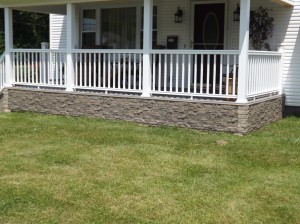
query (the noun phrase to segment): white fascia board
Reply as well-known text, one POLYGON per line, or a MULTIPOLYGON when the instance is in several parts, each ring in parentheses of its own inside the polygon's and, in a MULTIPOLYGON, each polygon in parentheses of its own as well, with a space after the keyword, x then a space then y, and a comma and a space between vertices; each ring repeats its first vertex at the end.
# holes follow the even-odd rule
POLYGON ((294 6, 294 0, 271 0, 271 1, 284 6, 290 7, 294 6))
MULTIPOLYGON (((70 3, 82 3, 95 2, 108 1, 106 0, 26 0, 0 0, 0 8, 11 7, 23 7, 36 6, 55 5, 62 5, 70 3)), ((117 0, 119 1, 121 0, 117 0)))

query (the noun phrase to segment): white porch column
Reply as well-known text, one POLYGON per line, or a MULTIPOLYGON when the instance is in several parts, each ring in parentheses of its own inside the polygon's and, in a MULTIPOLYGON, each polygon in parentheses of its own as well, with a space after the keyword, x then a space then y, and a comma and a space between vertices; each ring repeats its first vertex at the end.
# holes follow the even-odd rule
POLYGON ((74 83, 74 77, 75 73, 74 68, 74 64, 72 51, 75 47, 76 41, 76 35, 75 31, 76 31, 75 25, 76 19, 76 8, 74 4, 69 3, 68 5, 67 3, 67 65, 66 84, 66 91, 73 91, 74 83))
POLYGON ((143 92, 142 96, 145 97, 150 97, 151 85, 151 58, 150 51, 152 48, 152 28, 153 8, 153 0, 144 0, 144 27, 143 48, 143 92))
POLYGON ((13 47, 13 13, 11 8, 6 8, 4 9, 5 19, 4 17, 5 23, 5 74, 5 86, 9 87, 12 86, 13 74, 13 60, 11 52, 11 50, 13 47))
POLYGON ((247 94, 248 72, 248 65, 249 43, 249 34, 250 12, 250 4, 251 0, 240 0, 240 29, 239 42, 240 40, 239 49, 240 53, 239 54, 239 65, 238 86, 238 92, 237 101, 235 102, 242 103, 246 103, 247 101, 247 94))

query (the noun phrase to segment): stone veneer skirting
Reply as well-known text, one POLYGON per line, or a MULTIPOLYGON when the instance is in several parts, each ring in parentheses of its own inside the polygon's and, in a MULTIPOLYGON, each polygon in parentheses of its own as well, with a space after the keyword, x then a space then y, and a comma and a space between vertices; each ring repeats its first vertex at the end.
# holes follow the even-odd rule
POLYGON ((4 112, 8 111, 8 89, 3 89, 2 93, 1 91, 0 94, 0 112, 4 112))
POLYGON ((123 120, 152 125, 161 125, 181 127, 210 131, 220 131, 236 133, 246 133, 278 120, 282 118, 283 104, 283 96, 277 96, 248 103, 249 104, 239 104, 230 101, 226 102, 222 102, 209 100, 189 100, 165 98, 145 98, 134 96, 113 95, 108 95, 96 93, 72 92, 18 88, 6 88, 2 93, 0 100, 0 110, 21 111, 27 111, 60 115, 97 117, 106 119, 123 120))

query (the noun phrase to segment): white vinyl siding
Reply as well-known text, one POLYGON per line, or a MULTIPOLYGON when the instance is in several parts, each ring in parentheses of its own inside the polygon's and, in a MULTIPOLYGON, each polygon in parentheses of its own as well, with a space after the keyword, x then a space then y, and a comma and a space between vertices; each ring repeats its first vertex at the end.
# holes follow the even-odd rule
POLYGON ((66 47, 66 29, 66 16, 62 15, 51 14, 50 17, 50 49, 65 49, 66 47))
POLYGON ((290 19, 285 19, 285 23, 281 23, 282 27, 281 32, 285 32, 285 36, 283 44, 285 49, 284 78, 283 76, 284 92, 286 95, 286 106, 300 106, 300 31, 299 33, 300 27, 300 1, 298 0, 294 2, 294 7, 289 10, 290 19))

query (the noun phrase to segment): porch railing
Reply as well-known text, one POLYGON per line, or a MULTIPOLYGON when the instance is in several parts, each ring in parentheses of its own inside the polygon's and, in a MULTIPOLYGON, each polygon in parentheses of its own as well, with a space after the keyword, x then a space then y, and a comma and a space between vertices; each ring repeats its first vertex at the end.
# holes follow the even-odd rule
POLYGON ((142 93, 142 50, 101 50, 77 50, 73 51, 75 66, 75 88, 80 89, 85 89, 85 88, 102 90, 107 91, 121 91, 142 93))
POLYGON ((13 84, 31 85, 44 86, 52 86, 63 87, 65 86, 66 60, 66 52, 59 50, 31 50, 15 49, 12 51, 13 57, 13 69, 14 75, 13 80, 13 84))
POLYGON ((281 82, 282 82, 281 77, 282 53, 278 52, 269 52, 253 51, 249 51, 249 63, 248 86, 248 98, 262 96, 268 94, 276 94, 280 92, 282 87, 281 82))
MULTIPOLYGON (((152 50, 150 53, 152 60, 152 65, 150 73, 151 87, 150 94, 161 96, 165 95, 172 96, 177 96, 189 98, 206 98, 229 99, 236 99, 238 95, 239 65, 239 51, 223 50, 206 51, 198 50, 152 50)), ((72 50, 74 74, 70 77, 74 79, 73 89, 81 90, 87 89, 108 92, 143 93, 143 50, 81 49, 83 50, 72 50)), ((18 85, 43 86, 66 88, 67 71, 66 50, 44 50, 12 49, 13 69, 13 73, 12 84, 18 85)), ((281 91, 281 70, 282 54, 278 52, 265 52, 249 51, 249 73, 247 79, 247 98, 254 98, 268 94, 274 94, 281 91)), ((4 85, 4 56, 0 62, 0 87, 4 85)))
POLYGON ((0 58, 0 92, 1 92, 4 86, 5 80, 5 55, 3 54, 0 58))
POLYGON ((222 50, 203 51, 191 50, 187 51, 181 50, 159 50, 151 51, 153 56, 152 65, 152 94, 171 95, 177 95, 191 97, 198 97, 237 98, 237 90, 236 86, 237 82, 238 66, 238 51, 226 51, 222 50))

